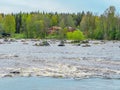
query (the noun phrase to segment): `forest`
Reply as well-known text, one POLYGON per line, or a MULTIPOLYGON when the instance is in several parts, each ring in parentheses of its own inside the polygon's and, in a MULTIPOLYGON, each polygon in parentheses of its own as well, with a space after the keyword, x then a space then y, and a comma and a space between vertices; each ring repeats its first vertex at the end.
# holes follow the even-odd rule
POLYGON ((88 39, 107 40, 120 40, 120 16, 117 12, 116 14, 116 10, 114 6, 110 6, 110 7, 106 9, 103 13, 104 14, 98 15, 94 14, 91 12, 87 12, 71 13, 60 13, 54 12, 56 13, 50 12, 51 13, 42 12, 36 11, 38 12, 25 13, 25 12, 6 14, 1 13, 0 16, 0 33, 7 33, 11 35, 11 37, 16 38, 34 38, 43 39, 47 38, 52 39, 62 39, 79 40, 88 39))

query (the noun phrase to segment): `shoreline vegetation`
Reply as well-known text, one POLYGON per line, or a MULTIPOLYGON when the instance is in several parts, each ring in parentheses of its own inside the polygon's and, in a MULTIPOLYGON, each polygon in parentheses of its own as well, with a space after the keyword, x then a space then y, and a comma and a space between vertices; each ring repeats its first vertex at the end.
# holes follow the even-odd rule
POLYGON ((87 39, 106 40, 120 40, 120 15, 118 14, 116 14, 116 10, 114 6, 110 6, 110 7, 106 9, 104 13, 100 15, 96 15, 89 11, 85 13, 84 11, 80 13, 74 14, 76 13, 69 14, 71 13, 48 13, 42 12, 44 13, 38 12, 25 13, 21 12, 17 14, 11 13, 13 14, 5 14, 1 13, 0 16, 0 37, 9 36, 13 38, 17 38, 22 39, 22 38, 41 39, 54 39, 73 40, 82 40, 87 39))

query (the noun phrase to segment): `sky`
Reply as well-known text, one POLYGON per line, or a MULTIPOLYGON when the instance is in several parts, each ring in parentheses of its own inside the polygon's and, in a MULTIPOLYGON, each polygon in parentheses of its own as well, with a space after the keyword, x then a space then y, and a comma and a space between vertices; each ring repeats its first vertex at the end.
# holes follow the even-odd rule
POLYGON ((43 12, 43 11, 46 12, 50 12, 67 13, 75 13, 85 11, 85 12, 90 11, 96 14, 101 14, 110 6, 115 6, 116 8, 116 10, 119 14, 120 12, 120 0, 0 0, 0 13, 17 13, 21 11, 24 12, 38 11, 43 12))

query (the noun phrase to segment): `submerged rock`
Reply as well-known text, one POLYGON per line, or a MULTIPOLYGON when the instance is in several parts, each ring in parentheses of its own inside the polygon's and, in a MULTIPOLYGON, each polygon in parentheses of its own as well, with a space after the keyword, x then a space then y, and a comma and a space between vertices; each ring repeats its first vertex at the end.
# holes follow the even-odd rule
POLYGON ((5 44, 2 42, 0 42, 0 44, 5 44))
POLYGON ((14 74, 20 74, 20 72, 18 71, 12 71, 9 73, 14 74))
POLYGON ((12 38, 8 41, 13 42, 18 42, 14 39, 12 38))
POLYGON ((13 55, 13 57, 20 57, 17 55, 13 55))
POLYGON ((13 77, 13 75, 9 74, 5 75, 2 77, 13 77))
POLYGON ((81 46, 81 43, 75 43, 77 44, 73 44, 73 46, 81 46))
POLYGON ((104 44, 108 41, 103 40, 100 41, 104 44))
POLYGON ((87 44, 83 45, 81 46, 83 47, 91 47, 91 45, 87 44))
POLYGON ((73 40, 75 41, 71 41, 71 43, 80 43, 80 40, 73 40))
POLYGON ((8 42, 10 40, 6 38, 5 37, 3 41, 6 42, 8 42))
POLYGON ((88 40, 84 40, 80 42, 82 43, 86 43, 86 44, 90 42, 88 40))
POLYGON ((42 44, 44 46, 50 46, 50 45, 47 41, 43 41, 42 44))
POLYGON ((26 42, 28 40, 22 39, 21 42, 26 42))

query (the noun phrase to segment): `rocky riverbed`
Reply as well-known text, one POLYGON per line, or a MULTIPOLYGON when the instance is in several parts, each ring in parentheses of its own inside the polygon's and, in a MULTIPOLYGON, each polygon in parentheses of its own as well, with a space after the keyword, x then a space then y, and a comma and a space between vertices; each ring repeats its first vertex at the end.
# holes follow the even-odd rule
POLYGON ((96 77, 109 78, 120 78, 120 41, 89 41, 88 45, 84 44, 80 44, 79 46, 75 44, 70 44, 69 41, 66 41, 65 46, 61 47, 58 46, 58 45, 60 41, 56 40, 48 40, 48 41, 50 45, 48 46, 40 46, 35 43, 39 43, 42 41, 40 40, 10 40, 4 41, 2 38, 0 41, 0 77, 5 77, 24 76, 45 76, 50 77, 69 78, 77 78, 75 79, 82 78, 96 77))

